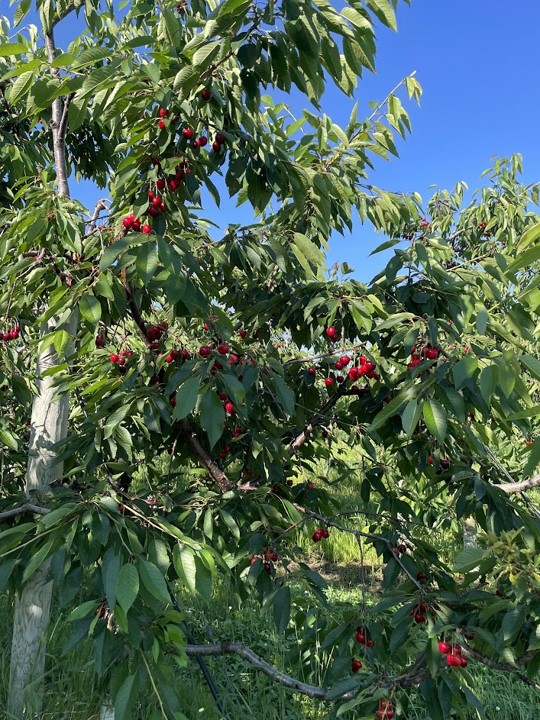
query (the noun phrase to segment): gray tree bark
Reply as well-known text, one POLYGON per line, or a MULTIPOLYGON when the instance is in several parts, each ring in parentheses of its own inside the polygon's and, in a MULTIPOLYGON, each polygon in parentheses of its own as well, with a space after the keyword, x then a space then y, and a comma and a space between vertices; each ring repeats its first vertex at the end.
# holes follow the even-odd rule
MULTIPOLYGON (((25 689, 43 677, 45 661, 45 638, 49 620, 52 591, 52 582, 48 579, 50 562, 45 562, 27 582, 16 601, 14 614, 7 716, 18 720, 25 715, 25 689)), ((38 499, 44 503, 50 484, 61 479, 63 472, 62 464, 56 462, 55 444, 66 438, 69 418, 69 395, 56 398, 57 390, 53 385, 54 378, 41 376, 45 370, 59 362, 54 349, 50 347, 38 356, 37 373, 38 392, 33 401, 26 484, 26 494, 29 499, 38 499)), ((77 325, 77 314, 75 311, 64 328, 74 337, 77 325)), ((38 710, 40 703, 39 694, 33 691, 31 705, 38 710)), ((49 333, 55 327, 51 320, 42 330, 49 333)))
MULTIPOLYGON (((45 562, 24 586, 16 602, 14 616, 10 671, 10 681, 7 706, 8 717, 14 720, 22 720, 25 716, 25 706, 29 706, 34 711, 39 711, 41 704, 41 694, 38 689, 44 674, 46 633, 49 620, 52 591, 52 583, 49 578, 50 562, 45 562), (27 702, 25 694, 29 684, 33 685, 31 702, 27 702)), ((69 412, 69 397, 66 393, 58 399, 53 377, 43 377, 43 371, 59 362, 56 353, 52 345, 39 354, 37 362, 37 379, 38 391, 33 401, 26 484, 26 494, 29 499, 38 499, 43 502, 50 484, 60 479, 63 474, 62 464, 56 462, 55 445, 67 436, 69 412)), ((53 102, 51 127, 53 136, 53 148, 56 172, 57 193, 69 197, 69 189, 65 150, 68 102, 58 98, 53 102)), ((45 33, 45 44, 49 63, 55 59, 56 51, 52 29, 45 33)), ((74 339, 77 330, 78 314, 76 309, 63 327, 74 339)), ((43 334, 55 329, 56 321, 52 319, 42 329, 43 334)), ((52 69, 52 75, 58 74, 58 70, 52 69)))

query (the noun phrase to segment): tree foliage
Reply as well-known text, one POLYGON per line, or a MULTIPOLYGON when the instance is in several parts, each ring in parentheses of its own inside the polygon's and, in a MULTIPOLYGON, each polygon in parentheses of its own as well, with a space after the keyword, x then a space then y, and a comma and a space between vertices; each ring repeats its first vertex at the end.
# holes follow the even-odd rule
MULTIPOLYGON (((225 575, 243 599, 253 594, 272 609, 281 632, 303 638, 290 664, 301 663, 304 677, 313 682, 319 652, 326 653, 325 694, 338 714, 355 707, 359 717, 407 712, 407 688, 419 685, 433 719, 480 705, 469 687, 468 661, 504 668, 531 683, 539 670, 539 512, 514 482, 536 483, 540 457, 538 328, 539 190, 521 185, 519 157, 495 162, 488 187, 464 205, 465 185, 435 195, 423 211, 420 198, 380 190, 367 182, 374 160, 396 154, 395 137, 410 130, 399 89, 417 101, 422 90, 411 76, 365 119, 358 119, 356 107, 344 129, 318 110, 327 83, 351 96, 362 73, 375 67, 374 21, 395 27, 395 1, 352 1, 340 11, 324 1, 253 4, 244 1, 159 3, 135 0, 120 14, 111 3, 39 1, 39 17, 50 46, 44 48, 34 25, 18 32, 2 21, 0 151, 4 170, 0 185, 0 306, 4 328, 0 348, 2 504, 0 587, 14 595, 49 558, 61 609, 74 630, 65 652, 91 637, 95 650, 95 671, 108 682, 118 720, 129 718, 140 697, 151 698, 157 717, 183 718, 174 667, 187 662, 182 612, 173 595, 177 582, 210 601, 215 578, 225 575), (325 531, 354 533, 361 547, 374 546, 385 568, 379 603, 328 614, 324 583, 288 541, 292 529, 315 523, 325 531), (51 348, 57 360, 45 372, 70 399, 69 433, 55 449, 64 475, 40 501, 41 515, 24 502, 24 488, 37 356, 51 348), (350 230, 357 215, 387 237, 381 248, 396 248, 386 268, 367 286, 352 278, 346 265, 328 276, 324 260, 330 234, 350 230), (52 138, 63 137, 69 173, 106 187, 112 203, 101 203, 90 221, 82 204, 57 191, 52 138), (305 480, 324 458, 336 478, 356 477, 361 531, 341 517, 329 484, 305 480), (441 557, 430 540, 432 532, 459 533, 464 518, 474 518, 480 530, 479 544, 451 558, 441 557), (231 223, 222 237, 207 216, 223 192, 252 207, 256 218, 247 226, 231 223), (54 28, 75 12, 86 30, 64 50, 50 48, 54 28), (285 101, 293 87, 312 107, 294 119, 285 101), (335 452, 344 439, 357 453, 352 466, 335 452), (468 659, 459 669, 452 666, 457 641, 468 659), (65 328, 74 312, 81 316, 75 338, 65 328), (351 656, 361 656, 364 670, 351 673, 351 656), (60 125, 51 108, 61 102, 60 125), (442 656, 438 641, 451 643, 442 656), (299 588, 310 591, 309 606, 299 588)), ((32 8, 25 0, 15 3, 15 24, 20 26, 32 8)))

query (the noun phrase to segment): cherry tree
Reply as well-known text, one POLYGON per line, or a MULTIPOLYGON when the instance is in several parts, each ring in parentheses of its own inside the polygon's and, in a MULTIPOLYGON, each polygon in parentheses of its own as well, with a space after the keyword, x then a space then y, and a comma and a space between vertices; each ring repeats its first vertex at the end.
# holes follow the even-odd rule
POLYGON ((472 662, 506 670, 533 685, 540 664, 538 582, 539 512, 526 492, 538 485, 538 268, 539 247, 538 189, 520 183, 520 158, 495 163, 490 185, 464 207, 464 185, 436 194, 423 210, 420 197, 384 191, 368 182, 375 161, 397 154, 395 140, 410 130, 404 99, 419 100, 421 86, 409 76, 363 119, 355 108, 343 129, 319 109, 328 82, 351 97, 363 72, 374 69, 376 20, 395 29, 395 1, 355 0, 339 11, 325 1, 255 4, 245 1, 152 3, 135 0, 120 14, 112 3, 37 0, 40 28, 25 24, 31 3, 15 1, 14 26, 1 24, 0 69, 2 73, 0 275, 2 417, 0 434, 3 474, 0 585, 15 600, 8 714, 15 719, 40 706, 40 697, 24 691, 42 677, 53 587, 72 634, 66 649, 91 640, 116 720, 131 717, 142 697, 160 718, 185 718, 174 667, 191 657, 235 653, 290 689, 371 718, 406 716, 408 688, 420 686, 433 719, 479 706, 467 667, 472 662), (174 586, 210 599, 214 580, 224 574, 241 598, 252 595, 272 607, 277 626, 288 637, 298 633, 303 683, 292 667, 281 671, 233 638, 205 646, 187 642, 174 586), (342 622, 325 615, 325 583, 288 540, 300 527, 322 544, 330 533, 352 533, 360 549, 374 546, 385 569, 377 605, 351 606, 342 622), (328 277, 324 258, 331 233, 350 231, 357 216, 383 234, 396 251, 384 270, 367 286, 351 277, 346 265, 328 277), (357 477, 359 525, 335 503, 327 488, 310 480, 315 461, 325 458, 338 478, 357 477), (470 517, 478 526, 478 543, 449 560, 439 556, 429 536, 436 529, 452 534, 470 517), (223 192, 252 207, 255 220, 218 231, 210 220, 223 192), (95 208, 86 209, 69 195, 73 179, 91 179, 104 193, 95 208), (57 27, 75 14, 84 31, 62 50, 55 41, 57 27), (318 635, 329 656, 324 686, 314 684, 318 635), (296 595, 299 585, 311 592, 317 620, 309 624, 296 595), (294 90, 311 105, 296 118, 282 100, 294 90), (353 467, 334 450, 344 439, 358 454, 353 467))

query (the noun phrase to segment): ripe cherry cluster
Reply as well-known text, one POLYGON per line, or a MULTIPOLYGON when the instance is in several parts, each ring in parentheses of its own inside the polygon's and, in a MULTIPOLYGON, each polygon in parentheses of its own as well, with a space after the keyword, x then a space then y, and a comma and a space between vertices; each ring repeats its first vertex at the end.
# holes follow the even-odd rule
POLYGON ((323 539, 327 539, 329 536, 329 532, 327 529, 321 528, 317 528, 312 536, 312 540, 315 544, 319 542, 323 539))
POLYGON ((467 667, 468 663, 467 658, 462 655, 462 646, 456 643, 452 644, 441 640, 438 644, 439 651, 446 656, 447 665, 451 667, 467 667))
POLYGON ((153 231, 151 227, 148 223, 142 224, 140 219, 136 218, 134 214, 132 212, 123 218, 122 223, 123 227, 127 230, 132 230, 136 232, 142 232, 145 234, 149 234, 153 231))
POLYGON ((356 639, 358 643, 364 645, 369 648, 373 647, 375 645, 375 641, 371 639, 368 639, 366 633, 368 632, 364 626, 358 626, 356 629, 356 639))
POLYGON ((394 716, 394 710, 392 702, 388 700, 384 699, 380 699, 379 704, 379 708, 376 714, 377 720, 391 720, 394 716))
POLYGON ((429 344, 428 344, 418 352, 418 348, 414 345, 411 351, 411 359, 407 366, 408 369, 413 369, 419 365, 425 360, 436 360, 440 354, 440 349, 429 344))
POLYGON ((8 330, 9 331, 0 332, 0 341, 8 342, 16 339, 20 337, 21 327, 17 325, 8 330))

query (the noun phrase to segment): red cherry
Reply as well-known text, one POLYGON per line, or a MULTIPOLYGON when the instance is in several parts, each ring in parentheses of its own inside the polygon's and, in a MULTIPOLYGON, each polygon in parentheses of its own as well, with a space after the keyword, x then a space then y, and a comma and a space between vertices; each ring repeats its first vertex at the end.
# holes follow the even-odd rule
POLYGON ((123 357, 121 357, 117 360, 117 364, 120 366, 121 366, 125 365, 126 361, 127 360, 123 357))
POLYGON ((253 565, 259 558, 256 556, 252 556, 249 563, 253 565))
POLYGON ((356 634, 356 640, 361 644, 365 644, 366 642, 366 638, 364 633, 359 631, 356 634))
POLYGON ((328 377, 324 379, 325 386, 328 388, 329 388, 333 385, 334 381, 332 378, 328 377))
POLYGON ((319 542, 321 540, 322 536, 319 532, 318 529, 312 536, 312 541, 315 543, 319 542))
POLYGON ((239 331, 238 334, 241 339, 245 339, 248 333, 247 330, 243 329, 239 331))
POLYGON ((315 375, 316 373, 316 368, 314 367, 310 367, 307 369, 307 373, 311 375, 315 375))
POLYGON ((156 186, 159 190, 163 190, 165 188, 165 184, 166 186, 165 180, 160 178, 156 182, 156 186))
POLYGON ((370 639, 366 641, 366 646, 369 648, 373 647, 375 645, 375 641, 370 639))
POLYGON ((158 122, 158 126, 160 129, 164 129, 166 128, 166 124, 164 120, 162 119, 161 118, 158 122))
POLYGON ((153 205, 149 205, 147 212, 151 217, 155 217, 160 214, 160 208, 153 205))
POLYGON ((427 580, 427 576, 423 571, 419 571, 416 576, 416 578, 418 581, 423 582, 427 580))
POLYGON ((142 233, 147 234, 151 234, 152 232, 152 228, 149 224, 145 224, 141 226, 142 233))
POLYGON ((212 351, 210 347, 208 346, 201 346, 199 349, 199 354, 200 356, 205 358, 211 355, 212 351))
POLYGON ((132 227, 135 219, 133 215, 129 215, 125 217, 124 217, 122 221, 124 228, 129 229, 132 227))
POLYGON ((199 146, 202 147, 203 147, 207 144, 208 140, 207 137, 203 136, 200 136, 197 141, 199 146))
POLYGON ((233 415, 235 412, 235 408, 232 402, 229 401, 225 403, 224 408, 227 414, 233 415))
POLYGON ((101 348, 103 348, 105 344, 105 339, 103 335, 99 334, 98 334, 95 339, 95 343, 96 347, 101 348))
POLYGON ((419 624, 423 624, 426 623, 426 617, 421 613, 415 613, 414 618, 415 623, 419 624))
POLYGON ((210 101, 212 97, 212 93, 210 89, 211 88, 204 88, 201 92, 201 98, 206 102, 210 101))
POLYGON ((174 357, 170 354, 166 356, 165 361, 167 363, 172 363, 174 361, 174 357))
POLYGON ((352 672, 357 672, 363 667, 362 662, 356 659, 357 658, 352 658, 351 663, 351 668, 352 672))
POLYGON ((223 144, 226 142, 226 138, 224 134, 220 132, 217 132, 215 136, 215 141, 221 144, 223 144))
POLYGON ((171 192, 175 192, 179 189, 180 185, 179 181, 178 181, 174 178, 167 180, 168 189, 169 188, 171 192))
POLYGON ((461 657, 458 655, 452 654, 450 653, 446 655, 446 661, 448 666, 452 667, 456 667, 461 666, 461 657))
POLYGON ((351 359, 350 356, 346 355, 343 355, 339 360, 343 367, 350 363, 351 359))
POLYGON ((460 644, 458 643, 456 643, 452 645, 452 652, 457 655, 461 655, 462 651, 462 648, 460 644))
POLYGON ((113 354, 109 356, 110 361, 113 363, 118 363, 120 359, 119 355, 117 354, 113 354))
POLYGON ((462 656, 458 656, 460 659, 460 663, 463 668, 467 667, 468 663, 468 659, 462 656))
POLYGON ((169 111, 165 108, 160 108, 159 113, 159 114, 161 118, 165 118, 169 115, 169 111))
POLYGON ((353 367, 349 369, 348 374, 349 380, 353 381, 352 382, 356 381, 359 377, 359 370, 357 367, 353 367))
POLYGON ((221 149, 221 145, 219 142, 215 141, 212 144, 212 148, 215 153, 219 153, 221 149))
POLYGON ((335 327, 333 326, 329 326, 325 331, 326 335, 331 339, 335 337, 337 333, 337 331, 335 327))
POLYGON ((443 641, 439 641, 438 646, 439 651, 443 654, 449 654, 451 651, 451 645, 447 642, 443 641))
POLYGON ((433 465, 433 458, 430 454, 426 459, 426 461, 429 465, 433 465))
POLYGON ((327 539, 328 539, 329 535, 329 531, 327 529, 323 529, 321 532, 321 534, 322 538, 327 539))
POLYGON ((218 353, 222 355, 226 355, 229 351, 230 347, 227 343, 223 342, 218 345, 217 348, 218 353))
POLYGON ((191 128, 187 127, 182 130, 182 134, 185 139, 189 140, 193 138, 194 132, 191 128))

